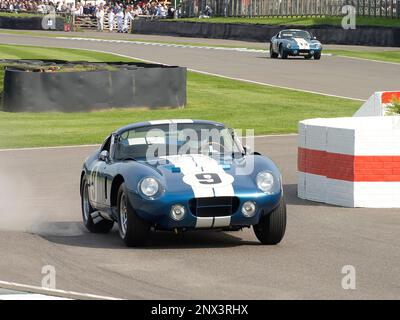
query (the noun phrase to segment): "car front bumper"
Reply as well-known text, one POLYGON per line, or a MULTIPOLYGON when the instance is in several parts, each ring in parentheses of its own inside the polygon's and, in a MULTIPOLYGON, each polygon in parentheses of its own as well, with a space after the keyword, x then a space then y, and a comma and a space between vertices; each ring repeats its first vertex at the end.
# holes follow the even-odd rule
POLYGON ((289 56, 312 56, 316 54, 321 54, 322 50, 320 49, 302 49, 292 48, 290 49, 286 48, 285 51, 289 56))
POLYGON ((282 190, 278 193, 269 195, 259 192, 252 194, 237 194, 233 197, 237 203, 233 209, 230 215, 213 215, 213 209, 217 212, 218 208, 209 207, 211 214, 204 216, 197 216, 193 209, 192 203, 193 199, 184 195, 170 195, 166 194, 155 200, 145 199, 138 194, 133 192, 128 192, 128 196, 131 204, 135 211, 141 218, 146 220, 153 224, 157 229, 168 230, 179 229, 179 230, 202 229, 220 229, 232 227, 234 228, 250 226, 257 224, 262 216, 268 214, 277 207, 282 196, 282 190), (177 204, 184 206, 186 213, 182 220, 177 221, 172 218, 170 212, 172 206, 177 204), (256 213, 251 217, 246 217, 242 212, 243 204, 247 201, 253 201, 256 205, 256 213))

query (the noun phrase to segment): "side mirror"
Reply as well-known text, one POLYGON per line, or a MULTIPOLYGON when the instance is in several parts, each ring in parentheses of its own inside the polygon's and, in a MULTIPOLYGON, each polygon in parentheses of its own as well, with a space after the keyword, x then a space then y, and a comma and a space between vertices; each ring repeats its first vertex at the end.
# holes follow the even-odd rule
POLYGON ((252 152, 251 148, 247 145, 246 145, 244 146, 243 147, 243 148, 245 152, 245 154, 251 154, 252 152))
POLYGON ((103 150, 99 155, 99 160, 101 161, 108 162, 109 158, 109 152, 107 150, 103 150))
POLYGON ((315 36, 314 35, 313 40, 317 40, 317 37, 315 36))

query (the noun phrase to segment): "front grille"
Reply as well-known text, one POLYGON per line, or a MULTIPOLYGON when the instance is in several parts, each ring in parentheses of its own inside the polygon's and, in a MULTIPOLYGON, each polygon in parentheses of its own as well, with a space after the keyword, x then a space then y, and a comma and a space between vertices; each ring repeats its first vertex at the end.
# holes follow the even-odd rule
POLYGON ((302 49, 298 51, 300 52, 298 53, 308 53, 311 51, 307 49, 302 49))
POLYGON ((240 202, 237 197, 212 197, 208 198, 204 198, 192 199, 189 202, 189 206, 191 211, 194 216, 201 217, 209 217, 230 216, 236 212, 239 206, 240 202))

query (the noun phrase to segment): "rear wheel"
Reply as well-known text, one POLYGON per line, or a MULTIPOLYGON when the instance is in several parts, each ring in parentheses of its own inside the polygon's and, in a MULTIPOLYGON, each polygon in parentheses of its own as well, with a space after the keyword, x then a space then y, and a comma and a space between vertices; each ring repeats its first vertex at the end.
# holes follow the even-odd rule
POLYGON ((320 53, 315 53, 314 56, 315 61, 316 60, 320 60, 321 58, 321 53, 319 52, 320 53))
POLYGON ((93 216, 95 212, 90 203, 89 198, 89 190, 87 181, 84 178, 82 185, 81 200, 82 216, 83 222, 85 226, 90 232, 95 233, 108 233, 112 228, 115 222, 102 218, 98 213, 95 218, 93 216))
POLYGON ((131 204, 128 198, 125 187, 125 183, 122 183, 119 189, 118 196, 118 201, 117 205, 118 211, 118 219, 119 233, 121 238, 125 243, 129 247, 141 246, 145 244, 150 230, 150 224, 146 221, 138 217, 131 204))
POLYGON ((288 55, 285 51, 282 45, 280 47, 280 55, 281 59, 287 59, 288 57, 288 55))
POLYGON ((270 45, 270 58, 274 59, 278 58, 279 55, 273 51, 273 47, 271 43, 270 45))
POLYGON ((257 225, 254 225, 253 228, 256 236, 261 243, 267 245, 275 245, 279 243, 283 238, 285 233, 286 227, 286 205, 283 196, 278 206, 270 213, 262 217, 257 225))

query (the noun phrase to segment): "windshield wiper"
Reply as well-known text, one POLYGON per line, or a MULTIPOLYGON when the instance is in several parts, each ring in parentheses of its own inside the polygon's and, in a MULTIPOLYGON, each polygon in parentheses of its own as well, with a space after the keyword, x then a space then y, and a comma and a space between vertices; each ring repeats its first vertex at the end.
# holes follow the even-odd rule
POLYGON ((120 159, 120 161, 136 161, 138 160, 132 157, 128 157, 120 159))

